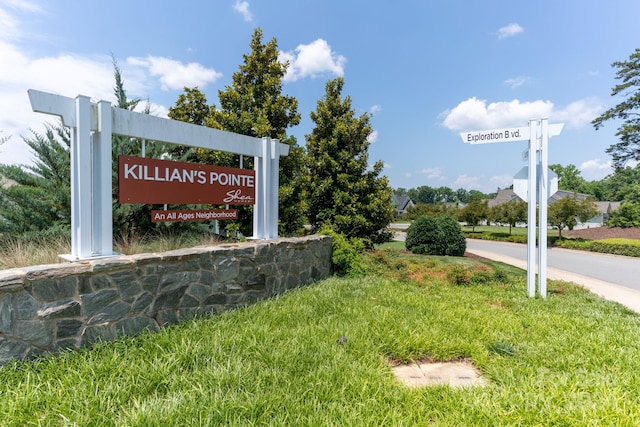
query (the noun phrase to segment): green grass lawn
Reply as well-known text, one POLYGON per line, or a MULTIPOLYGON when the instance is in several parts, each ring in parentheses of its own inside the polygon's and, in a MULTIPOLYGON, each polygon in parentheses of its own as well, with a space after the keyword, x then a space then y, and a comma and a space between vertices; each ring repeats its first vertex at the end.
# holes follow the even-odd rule
POLYGON ((640 426, 640 316, 566 283, 549 281, 550 296, 546 300, 526 298, 526 273, 503 264, 465 259, 402 255, 390 247, 371 255, 371 275, 358 278, 332 278, 247 308, 166 328, 158 333, 101 344, 96 347, 0 368, 0 425, 7 426, 45 425, 128 426, 274 425, 279 426, 599 426, 640 426), (438 360, 470 360, 491 383, 489 387, 458 389, 441 386, 412 389, 402 385, 393 375, 387 361, 438 360))

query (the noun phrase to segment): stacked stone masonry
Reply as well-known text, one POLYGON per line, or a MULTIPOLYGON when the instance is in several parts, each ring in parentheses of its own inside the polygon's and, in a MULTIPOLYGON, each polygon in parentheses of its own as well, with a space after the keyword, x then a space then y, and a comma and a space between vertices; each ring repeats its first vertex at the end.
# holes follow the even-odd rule
POLYGON ((301 237, 190 248, 162 253, 112 257, 84 262, 30 267, 0 271, 0 365, 16 359, 20 360, 69 348, 84 347, 99 341, 108 341, 120 336, 132 336, 147 330, 156 331, 163 327, 202 315, 219 313, 264 299, 327 277, 331 274, 331 239, 324 236, 301 237))

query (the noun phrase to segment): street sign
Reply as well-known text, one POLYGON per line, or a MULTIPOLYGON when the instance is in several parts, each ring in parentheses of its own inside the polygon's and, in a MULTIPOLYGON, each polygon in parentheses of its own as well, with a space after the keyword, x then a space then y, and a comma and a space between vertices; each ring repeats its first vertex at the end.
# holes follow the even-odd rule
MULTIPOLYGON (((547 206, 548 198, 558 190, 558 179, 556 174, 548 168, 548 157, 547 150, 549 137, 559 135, 563 128, 564 124, 549 124, 547 118, 539 120, 530 120, 528 127, 496 129, 459 133, 464 143, 477 144, 495 143, 528 140, 528 149, 523 155, 523 160, 527 161, 529 166, 524 168, 514 176, 514 192, 528 203, 527 262, 527 290, 530 297, 535 297, 536 233, 536 207, 539 207, 539 242, 547 242, 547 206)), ((546 271, 547 265, 546 243, 541 243, 538 247, 538 281, 540 295, 546 299, 546 271)))
POLYGON ((460 135, 464 143, 477 144, 495 143, 525 140, 529 140, 530 136, 530 131, 529 127, 522 127, 518 128, 506 128, 490 130, 466 132, 460 133, 460 135))
MULTIPOLYGON (((524 166, 514 177, 513 182, 513 192, 523 200, 529 202, 528 197, 528 166, 524 166)), ((547 169, 548 176, 547 183, 547 200, 558 191, 558 175, 550 169, 547 169)), ((538 176, 542 176, 540 169, 540 165, 538 165, 538 176)), ((538 192, 542 191, 541 190, 538 185, 538 192)))
MULTIPOLYGON (((463 142, 471 144, 481 144, 507 142, 527 140, 530 140, 530 127, 520 127, 518 128, 506 128, 489 130, 466 132, 459 133, 463 142)), ((564 125, 565 124, 552 124, 548 126, 548 137, 559 135, 564 125)))

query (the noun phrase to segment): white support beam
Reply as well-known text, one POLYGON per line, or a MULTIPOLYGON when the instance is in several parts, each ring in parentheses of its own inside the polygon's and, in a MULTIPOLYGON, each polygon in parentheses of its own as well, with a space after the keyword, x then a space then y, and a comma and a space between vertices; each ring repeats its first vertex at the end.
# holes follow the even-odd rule
POLYGON ((542 119, 540 128, 541 132, 540 141, 540 160, 541 172, 538 180, 539 194, 539 221, 538 244, 538 291, 542 298, 547 298, 547 227, 548 187, 549 183, 548 170, 548 148, 549 128, 548 119, 542 119))
POLYGON ((529 141, 528 170, 528 195, 527 199, 528 207, 528 222, 527 267, 527 291, 529 297, 535 297, 536 249, 536 210, 537 164, 537 120, 529 120, 529 129, 530 137, 529 141))
MULTIPOLYGON (((281 149, 284 144, 280 144, 277 140, 270 140, 270 154, 268 161, 271 165, 270 167, 271 173, 269 174, 270 180, 268 187, 270 190, 267 196, 267 202, 266 206, 269 211, 268 220, 267 238, 278 238, 278 211, 279 213, 278 204, 279 196, 278 192, 279 186, 279 161, 281 154, 281 149)), ((288 152, 289 147, 285 145, 288 152)))
POLYGON ((254 239, 278 238, 278 213, 279 157, 289 154, 289 146, 267 138, 256 138, 116 108, 106 101, 91 103, 90 98, 80 95, 75 99, 30 89, 28 93, 33 111, 59 116, 64 126, 71 128, 71 254, 61 256, 66 259, 75 261, 115 255, 113 251, 112 194, 112 134, 149 140, 255 156, 256 182, 256 204, 254 208, 254 239))
POLYGON ((91 167, 92 163, 91 148, 91 130, 89 124, 91 120, 91 105, 89 97, 79 95, 75 100, 75 120, 76 126, 71 128, 71 145, 70 149, 71 163, 71 225, 72 243, 71 254, 66 259, 73 260, 91 258, 93 253, 92 240, 93 236, 91 220, 92 216, 92 178, 91 167))
POLYGON ((93 213, 94 253, 103 256, 114 255, 113 248, 113 220, 112 197, 113 188, 112 181, 112 113, 111 103, 104 101, 99 101, 97 107, 98 131, 94 133, 93 156, 93 182, 94 192, 93 196, 94 206, 93 213))
MULTIPOLYGON (((183 122, 163 118, 118 108, 112 106, 112 133, 114 134, 149 140, 229 152, 251 156, 259 156, 262 152, 261 139, 183 122)), ((75 114, 74 99, 30 89, 28 91, 33 111, 60 116, 65 126, 70 127, 75 127, 75 114)), ((288 155, 290 147, 286 144, 279 143, 279 149, 280 155, 288 155)), ((92 131, 98 131, 98 123, 94 115, 90 126, 92 131)))

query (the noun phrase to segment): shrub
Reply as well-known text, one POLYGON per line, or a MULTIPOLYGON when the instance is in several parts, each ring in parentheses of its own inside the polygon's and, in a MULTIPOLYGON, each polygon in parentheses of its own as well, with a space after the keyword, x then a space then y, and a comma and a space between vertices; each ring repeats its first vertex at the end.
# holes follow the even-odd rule
POLYGON ((463 256, 466 249, 466 240, 461 227, 456 220, 449 216, 441 216, 436 218, 426 215, 416 219, 408 229, 405 244, 406 248, 412 252, 417 254, 436 255, 463 256))
POLYGON ((361 254, 365 250, 365 246, 362 240, 357 238, 348 239, 343 235, 335 231, 326 225, 318 233, 322 235, 327 235, 332 237, 332 262, 335 273, 340 276, 346 276, 353 277, 366 273, 366 266, 361 254))
POLYGON ((469 271, 464 265, 456 264, 449 268, 446 274, 447 280, 451 283, 455 285, 469 285, 471 280, 471 275, 469 271))

